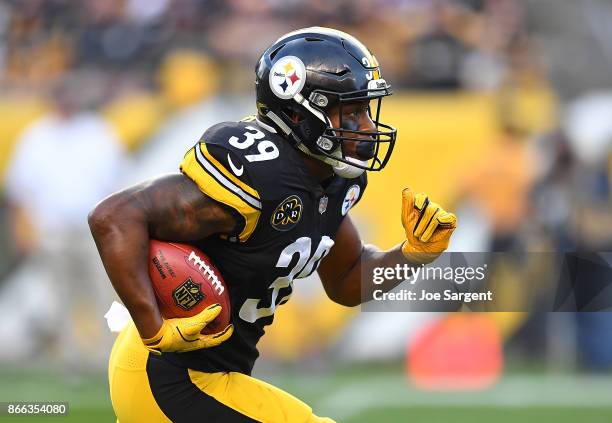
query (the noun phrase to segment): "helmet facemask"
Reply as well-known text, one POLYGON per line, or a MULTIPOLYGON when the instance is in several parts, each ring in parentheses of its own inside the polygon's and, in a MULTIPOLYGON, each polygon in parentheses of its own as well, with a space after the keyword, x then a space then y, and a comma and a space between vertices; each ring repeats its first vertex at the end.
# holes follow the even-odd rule
POLYGON ((385 85, 385 89, 369 89, 344 93, 320 90, 314 90, 310 96, 312 104, 320 105, 326 101, 321 98, 331 99, 327 103, 333 107, 338 107, 339 124, 336 128, 331 125, 331 121, 328 115, 329 106, 325 108, 313 106, 325 116, 327 125, 322 134, 316 142, 317 149, 314 153, 338 162, 367 171, 380 171, 387 163, 393 150, 396 138, 396 129, 391 126, 380 121, 381 108, 383 97, 391 94, 391 91, 382 80, 385 85), (349 104, 365 102, 368 115, 374 125, 374 130, 359 129, 359 123, 346 119, 344 112, 349 104))

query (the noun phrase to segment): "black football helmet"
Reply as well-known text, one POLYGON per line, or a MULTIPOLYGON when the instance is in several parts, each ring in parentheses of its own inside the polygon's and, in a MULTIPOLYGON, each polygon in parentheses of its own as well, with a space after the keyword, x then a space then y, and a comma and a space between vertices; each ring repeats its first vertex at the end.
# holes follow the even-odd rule
POLYGON ((333 166, 337 174, 346 177, 356 177, 365 170, 380 171, 387 163, 393 150, 397 132, 395 128, 379 122, 382 98, 392 94, 390 86, 381 76, 378 62, 368 49, 353 36, 337 30, 320 27, 311 27, 288 33, 279 39, 263 53, 256 67, 256 98, 259 119, 278 128, 300 150, 333 166), (357 102, 367 103, 369 115, 376 127, 374 131, 360 130, 355 123, 342 122, 342 105, 357 102), (327 112, 333 107, 340 107, 340 127, 333 127, 327 112), (355 142, 357 158, 346 156, 346 143, 355 142))

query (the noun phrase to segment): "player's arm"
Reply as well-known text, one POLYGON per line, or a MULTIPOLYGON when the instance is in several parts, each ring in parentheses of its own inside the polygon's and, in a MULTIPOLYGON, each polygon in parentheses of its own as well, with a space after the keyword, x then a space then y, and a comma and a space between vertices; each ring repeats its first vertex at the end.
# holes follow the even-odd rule
MULTIPOLYGON (((371 274, 374 267, 388 266, 393 267, 397 263, 406 262, 401 251, 401 244, 388 251, 383 251, 373 245, 364 245, 351 218, 347 215, 342 221, 334 239, 335 243, 330 252, 321 262, 318 272, 328 297, 335 302, 350 307, 358 305, 362 302, 362 290, 361 283, 362 273, 371 274)), ((387 291, 393 288, 389 281, 376 288, 387 291)))
MULTIPOLYGON (((373 275, 373 269, 377 267, 394 267, 398 264, 407 264, 416 266, 434 261, 448 246, 449 240, 456 226, 456 216, 447 212, 436 203, 430 201, 424 193, 414 195, 410 189, 405 189, 402 194, 402 222, 406 235, 406 240, 390 250, 382 251, 374 245, 363 245, 358 232, 349 216, 344 218, 336 234, 335 243, 330 252, 321 262, 318 271, 326 292, 330 299, 345 306, 355 306, 361 303, 363 298, 371 298, 374 285, 371 280, 363 281, 364 289, 362 293, 362 275, 373 275)), ((375 287, 386 292, 402 281, 388 280, 375 287)))
POLYGON ((117 293, 129 311, 142 339, 150 339, 159 334, 164 322, 157 305, 154 292, 148 274, 148 255, 150 238, 173 241, 190 241, 204 238, 216 233, 230 233, 236 228, 237 222, 230 212, 204 194, 189 178, 181 174, 173 174, 154 179, 115 193, 98 204, 89 216, 89 224, 106 271, 117 293))

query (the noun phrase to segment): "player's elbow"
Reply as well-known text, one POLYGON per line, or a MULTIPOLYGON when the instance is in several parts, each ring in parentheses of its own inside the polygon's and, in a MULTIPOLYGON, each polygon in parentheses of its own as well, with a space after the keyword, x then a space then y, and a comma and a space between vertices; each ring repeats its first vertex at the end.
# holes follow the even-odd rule
POLYGON ((94 207, 88 214, 88 222, 91 233, 96 238, 110 232, 119 222, 127 220, 129 213, 129 208, 124 194, 120 193, 116 193, 103 200, 94 207))
POLYGON ((99 235, 107 231, 112 224, 113 218, 113 208, 108 203, 108 199, 99 203, 89 212, 88 217, 88 224, 91 232, 94 238, 99 235))

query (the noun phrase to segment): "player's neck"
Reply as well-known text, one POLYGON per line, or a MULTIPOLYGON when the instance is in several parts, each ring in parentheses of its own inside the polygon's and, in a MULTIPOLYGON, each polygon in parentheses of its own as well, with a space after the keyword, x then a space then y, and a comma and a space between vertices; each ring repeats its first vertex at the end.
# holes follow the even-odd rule
POLYGON ((305 163, 308 170, 311 174, 315 178, 320 182, 330 178, 334 175, 332 167, 326 163, 312 157, 308 156, 304 154, 300 154, 305 163))

